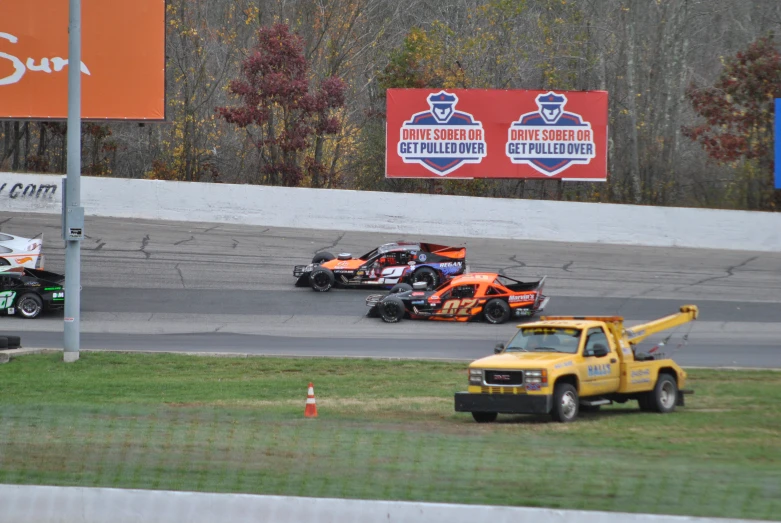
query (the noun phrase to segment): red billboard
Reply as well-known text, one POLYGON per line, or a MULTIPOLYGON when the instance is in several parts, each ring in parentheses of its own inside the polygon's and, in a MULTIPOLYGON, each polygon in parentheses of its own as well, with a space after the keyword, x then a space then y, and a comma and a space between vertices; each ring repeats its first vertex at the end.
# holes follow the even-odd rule
POLYGON ((608 92, 604 91, 549 91, 453 89, 388 89, 387 95, 386 178, 552 178, 573 181, 605 181, 607 177, 608 92))
MULTIPOLYGON (((161 120, 165 118, 165 0, 82 0, 82 55, 81 59, 82 117, 86 119, 108 119, 161 120)), ((14 0, 0 2, 0 118, 66 119, 67 114, 69 0, 14 0)))

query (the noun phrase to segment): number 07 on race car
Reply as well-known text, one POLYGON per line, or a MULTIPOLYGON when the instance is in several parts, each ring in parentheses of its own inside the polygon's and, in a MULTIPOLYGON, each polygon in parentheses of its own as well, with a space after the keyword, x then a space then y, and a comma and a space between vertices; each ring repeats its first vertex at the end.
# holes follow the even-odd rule
POLYGON ((499 324, 504 323, 511 318, 530 317, 542 311, 550 299, 542 293, 545 277, 538 281, 524 282, 494 273, 472 273, 455 277, 433 291, 426 291, 422 285, 416 283, 412 286, 401 284, 394 287, 387 295, 378 294, 367 296, 366 305, 370 307, 369 316, 379 316, 387 323, 395 323, 406 317, 413 319, 423 319, 464 322, 485 319, 488 323, 499 324))

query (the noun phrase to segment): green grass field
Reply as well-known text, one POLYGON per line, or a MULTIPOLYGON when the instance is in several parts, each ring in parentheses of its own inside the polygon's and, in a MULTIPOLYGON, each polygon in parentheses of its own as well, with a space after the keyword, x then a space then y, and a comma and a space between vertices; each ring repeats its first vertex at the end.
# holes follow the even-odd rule
POLYGON ((465 364, 354 359, 228 358, 83 352, 78 363, 63 365, 61 354, 22 356, 0 367, 0 483, 91 486, 513 505, 706 516, 781 519, 781 371, 690 371, 688 406, 670 415, 640 413, 635 402, 607 408, 567 425, 549 422, 547 417, 501 416, 496 424, 476 425, 468 414, 454 413, 452 393, 466 388, 465 364), (305 420, 303 414, 308 381, 314 381, 319 417, 305 420))

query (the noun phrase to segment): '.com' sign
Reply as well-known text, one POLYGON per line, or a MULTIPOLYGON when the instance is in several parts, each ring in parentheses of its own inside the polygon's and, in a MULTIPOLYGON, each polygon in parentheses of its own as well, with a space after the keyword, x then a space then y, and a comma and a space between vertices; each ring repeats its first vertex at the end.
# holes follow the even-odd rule
MULTIPOLYGON (((82 77, 82 117, 88 119, 116 119, 161 120, 165 118, 165 0, 82 0, 82 54, 79 66, 82 77)), ((17 1, 0 1, 0 118, 66 119, 67 115, 68 46, 69 2, 65 0, 21 0, 17 1)))
POLYGON ((391 89, 387 91, 387 126, 386 176, 398 178, 557 178, 568 180, 605 181, 607 175, 607 93, 603 91, 583 92, 533 91, 391 89))

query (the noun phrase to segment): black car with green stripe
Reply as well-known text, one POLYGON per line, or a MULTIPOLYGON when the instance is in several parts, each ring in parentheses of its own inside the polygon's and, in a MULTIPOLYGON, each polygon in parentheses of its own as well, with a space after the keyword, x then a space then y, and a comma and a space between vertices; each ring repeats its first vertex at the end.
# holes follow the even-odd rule
POLYGON ((19 267, 0 267, 0 313, 19 316, 30 319, 37 317, 44 311, 62 309, 64 305, 64 275, 42 270, 19 267))

